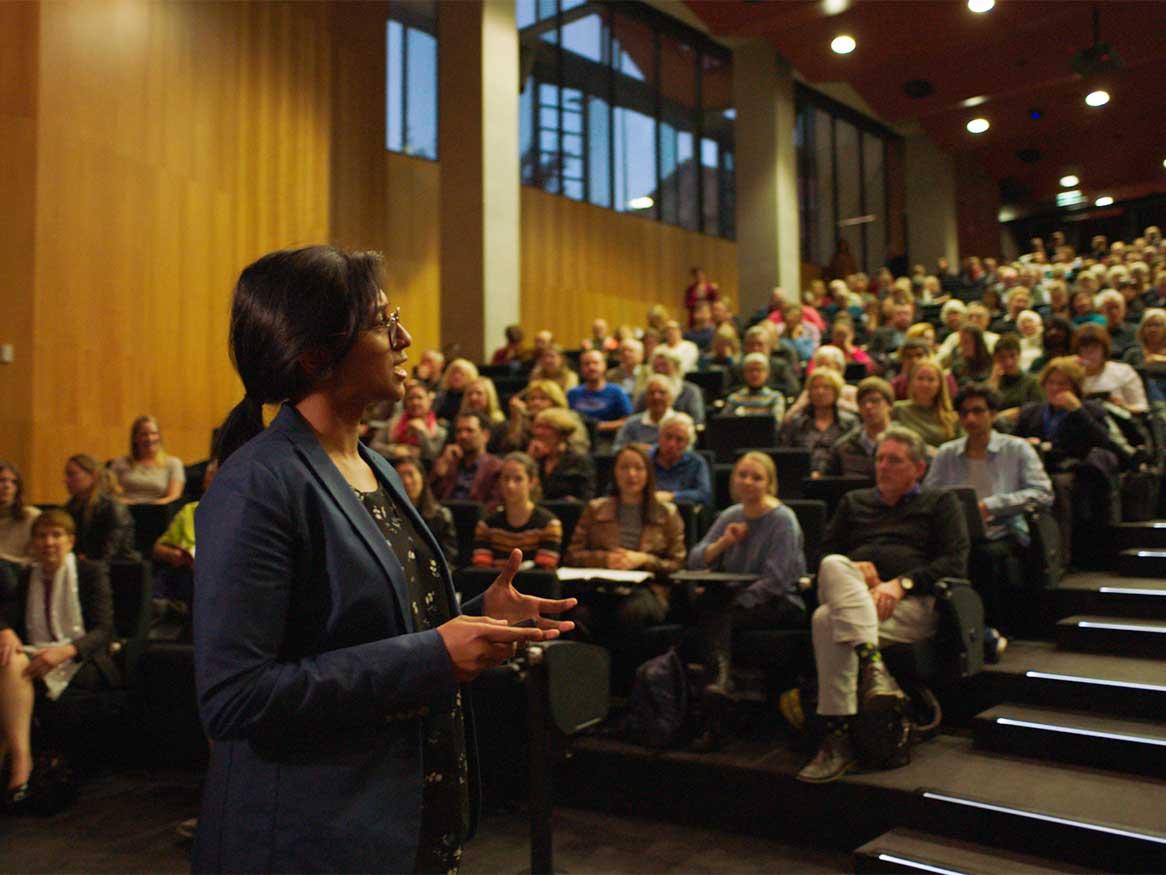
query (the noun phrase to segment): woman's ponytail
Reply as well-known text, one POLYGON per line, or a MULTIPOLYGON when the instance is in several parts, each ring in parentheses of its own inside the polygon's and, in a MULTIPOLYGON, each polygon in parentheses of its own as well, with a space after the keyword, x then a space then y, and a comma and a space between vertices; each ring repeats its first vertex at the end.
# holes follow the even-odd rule
POLYGON ((222 465, 232 453, 264 430, 263 403, 246 394, 243 399, 232 409, 216 433, 212 455, 222 465))

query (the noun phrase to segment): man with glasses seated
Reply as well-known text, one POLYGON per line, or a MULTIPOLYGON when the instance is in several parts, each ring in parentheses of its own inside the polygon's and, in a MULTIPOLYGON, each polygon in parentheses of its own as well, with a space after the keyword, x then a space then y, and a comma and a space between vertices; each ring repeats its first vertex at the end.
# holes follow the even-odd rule
POLYGON ((1008 591, 1024 587, 1022 558, 1031 540, 1023 512, 1028 509, 1051 508, 1053 501, 1052 483, 1035 449, 1024 439, 994 431, 992 425, 1000 397, 986 384, 974 383, 966 385, 956 397, 955 404, 965 435, 941 446, 924 481, 927 487, 971 487, 975 491, 987 538, 971 546, 969 569, 971 582, 983 600, 989 629, 985 637, 985 657, 995 663, 1008 643, 997 629, 1009 629, 1008 591))
POLYGON ((954 493, 921 487, 926 467, 926 447, 915 432, 894 424, 880 436, 875 456, 876 487, 845 494, 825 533, 817 581, 819 605, 813 616, 812 635, 818 678, 818 712, 826 723, 826 737, 817 755, 796 777, 805 782, 824 783, 841 778, 857 761, 852 732, 861 733, 903 707, 904 695, 881 659, 880 644, 916 642, 934 636, 938 623, 933 590, 939 579, 965 576, 969 539, 961 507, 954 493))

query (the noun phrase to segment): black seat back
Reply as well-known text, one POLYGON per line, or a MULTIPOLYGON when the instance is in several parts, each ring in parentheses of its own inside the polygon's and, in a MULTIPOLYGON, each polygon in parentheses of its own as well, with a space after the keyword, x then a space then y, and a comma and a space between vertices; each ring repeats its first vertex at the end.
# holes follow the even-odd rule
POLYGON ((862 478, 840 477, 827 476, 816 479, 804 479, 802 483, 802 497, 808 499, 817 499, 825 502, 827 510, 827 518, 832 517, 843 495, 852 490, 870 488, 875 485, 873 480, 862 478))
POLYGON ((758 447, 767 448, 774 447, 776 443, 776 422, 770 415, 721 415, 711 417, 706 421, 704 433, 705 447, 714 453, 718 462, 729 463, 734 461, 741 447, 758 447))
POLYGON ((844 378, 847 383, 857 384, 868 375, 868 370, 865 364, 858 362, 848 362, 845 367, 844 378))
POLYGON ((468 562, 473 552, 474 534, 478 521, 482 518, 483 508, 479 502, 468 500, 455 500, 451 499, 441 503, 451 511, 457 535, 458 555, 463 562, 468 562))
POLYGON ((822 500, 800 499, 782 500, 794 512, 802 529, 804 541, 804 552, 807 570, 811 573, 816 572, 818 564, 821 558, 820 551, 827 521, 826 505, 822 500))
POLYGON ((163 505, 149 504, 135 504, 128 506, 135 525, 135 547, 144 558, 152 555, 154 543, 165 531, 178 508, 177 503, 163 505))
POLYGON ((146 641, 151 621, 152 582, 149 563, 144 561, 113 560, 107 564, 113 604, 115 638, 121 643, 121 666, 126 682, 130 683, 136 676, 137 663, 146 641))
MULTIPOLYGON (((554 572, 540 569, 531 569, 518 572, 513 581, 515 588, 522 593, 542 598, 560 598, 561 588, 558 579, 554 572)), ((498 569, 492 568, 466 566, 455 571, 453 575, 454 586, 464 602, 476 597, 485 591, 498 576, 498 569)))
POLYGON ((612 481, 615 457, 612 453, 592 453, 591 457, 595 468, 596 496, 601 496, 607 494, 612 481))
POLYGON ((539 502, 540 506, 544 507, 559 519, 562 527, 562 536, 561 553, 565 555, 566 551, 569 546, 573 532, 580 518, 585 505, 583 502, 572 500, 545 500, 539 502))
POLYGON ((687 373, 683 379, 699 387, 702 391, 706 407, 711 406, 714 401, 722 397, 725 393, 727 374, 723 369, 704 371, 692 371, 687 373))

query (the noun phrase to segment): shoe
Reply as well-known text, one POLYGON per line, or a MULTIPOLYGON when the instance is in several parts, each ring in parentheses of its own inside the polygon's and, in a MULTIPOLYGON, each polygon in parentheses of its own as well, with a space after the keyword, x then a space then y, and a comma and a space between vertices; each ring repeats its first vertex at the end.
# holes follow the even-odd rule
POLYGON ((731 702, 734 698, 733 692, 731 658, 728 653, 718 652, 711 659, 710 671, 711 677, 703 689, 704 698, 719 700, 723 703, 731 702))
POLYGON ((176 837, 180 840, 185 841, 189 841, 193 840, 198 824, 198 818, 190 818, 180 823, 175 829, 176 837))
POLYGON ((801 702, 800 689, 795 687, 785 691, 780 696, 778 702, 779 710, 785 720, 795 731, 802 732, 805 728, 805 714, 801 702))
POLYGON ((809 783, 827 783, 839 779, 856 765, 857 759, 849 733, 830 733, 826 737, 817 754, 796 776, 798 780, 809 783))
POLYGON ((31 813, 33 801, 29 781, 25 781, 22 785, 6 790, 4 797, 4 810, 10 814, 18 815, 31 813))
POLYGON ((992 627, 986 627, 984 639, 984 658, 986 663, 993 664, 998 664, 1008 645, 1008 639, 1002 635, 998 630, 992 627))
POLYGON ((906 698, 903 692, 883 661, 879 660, 866 660, 861 666, 858 685, 858 704, 859 712, 879 712, 898 709, 906 698))

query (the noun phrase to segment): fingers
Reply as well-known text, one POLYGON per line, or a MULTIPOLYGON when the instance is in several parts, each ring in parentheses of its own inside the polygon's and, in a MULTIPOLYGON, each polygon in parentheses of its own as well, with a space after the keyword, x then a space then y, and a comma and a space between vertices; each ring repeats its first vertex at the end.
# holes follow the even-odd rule
POLYGON ((574 621, 558 621, 540 617, 536 621, 538 628, 546 630, 557 630, 560 634, 572 631, 575 627, 574 621))
POLYGON ((578 603, 578 599, 573 597, 564 599, 551 599, 528 597, 535 602, 535 608, 539 614, 556 614, 563 613, 575 607, 578 603))
POLYGON ((546 640, 557 636, 556 630, 531 627, 523 627, 509 626, 504 624, 499 626, 492 625, 484 627, 476 632, 478 637, 491 643, 514 643, 546 640))

